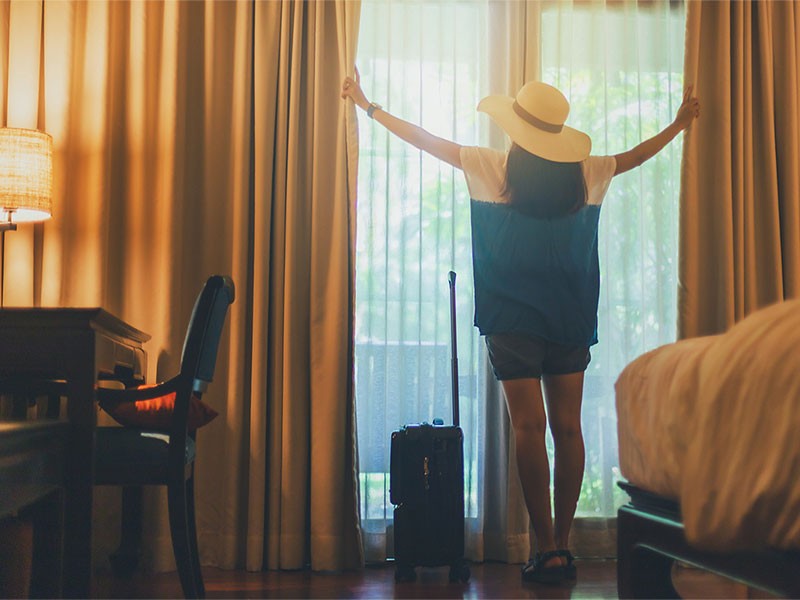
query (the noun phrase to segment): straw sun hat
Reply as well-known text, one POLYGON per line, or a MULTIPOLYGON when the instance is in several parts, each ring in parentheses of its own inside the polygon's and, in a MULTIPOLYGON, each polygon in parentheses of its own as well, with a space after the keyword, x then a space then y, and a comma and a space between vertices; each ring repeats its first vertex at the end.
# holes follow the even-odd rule
POLYGON ((564 125, 569 112, 569 103, 558 89, 542 82, 529 82, 522 87, 515 98, 499 95, 493 95, 482 99, 478 105, 477 110, 486 113, 503 129, 513 142, 529 152, 543 158, 556 162, 580 162, 588 157, 591 149, 591 139, 584 133, 564 125))

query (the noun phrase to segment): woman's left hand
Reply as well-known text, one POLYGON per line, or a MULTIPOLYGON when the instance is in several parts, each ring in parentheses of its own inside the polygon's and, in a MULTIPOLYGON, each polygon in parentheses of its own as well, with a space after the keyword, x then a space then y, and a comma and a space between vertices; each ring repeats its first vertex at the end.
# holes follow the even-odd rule
POLYGON ((679 108, 676 116, 675 121, 682 130, 688 127, 694 119, 698 118, 700 113, 700 104, 698 99, 692 95, 693 89, 693 85, 688 85, 684 93, 682 103, 679 108))
POLYGON ((355 78, 347 77, 345 78, 342 85, 341 97, 344 99, 348 98, 352 98, 356 105, 365 110, 370 104, 360 86, 360 77, 357 69, 355 69, 355 78))

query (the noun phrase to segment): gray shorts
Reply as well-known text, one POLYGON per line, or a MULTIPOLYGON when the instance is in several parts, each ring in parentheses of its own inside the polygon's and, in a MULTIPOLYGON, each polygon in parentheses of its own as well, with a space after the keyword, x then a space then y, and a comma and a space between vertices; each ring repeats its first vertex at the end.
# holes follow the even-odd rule
POLYGON ((557 344, 531 335, 518 333, 486 334, 485 340, 495 376, 499 381, 524 378, 539 378, 543 375, 559 375, 585 371, 591 359, 589 347, 557 344))

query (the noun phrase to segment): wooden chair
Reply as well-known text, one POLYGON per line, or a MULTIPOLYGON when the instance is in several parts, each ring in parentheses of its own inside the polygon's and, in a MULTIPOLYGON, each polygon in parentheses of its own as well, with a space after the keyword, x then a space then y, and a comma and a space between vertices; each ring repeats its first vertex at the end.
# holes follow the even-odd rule
POLYGON ((138 559, 138 548, 141 536, 142 485, 163 485, 167 487, 169 521, 174 554, 185 598, 202 598, 205 594, 199 559, 195 522, 194 491, 194 465, 196 454, 196 432, 187 427, 192 396, 200 397, 213 379, 218 348, 229 305, 234 301, 235 290, 233 281, 229 277, 214 275, 207 280, 195 303, 183 347, 180 372, 173 378, 148 388, 115 390, 105 389, 98 390, 101 405, 152 399, 175 393, 175 403, 168 431, 147 430, 130 427, 98 427, 96 437, 95 484, 123 486, 122 517, 122 539, 119 550, 111 559, 116 573, 134 570, 138 559))

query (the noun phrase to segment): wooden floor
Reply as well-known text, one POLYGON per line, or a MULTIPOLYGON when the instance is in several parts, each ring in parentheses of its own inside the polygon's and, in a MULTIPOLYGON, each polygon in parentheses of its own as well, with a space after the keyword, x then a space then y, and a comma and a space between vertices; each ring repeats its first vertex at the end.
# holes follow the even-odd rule
MULTIPOLYGON (((255 573, 204 568, 207 598, 320 598, 353 599, 396 598, 519 598, 588 599, 617 598, 616 561, 576 561, 579 581, 570 585, 523 584, 520 579, 520 565, 489 563, 472 565, 472 579, 466 584, 448 584, 448 569, 418 569, 418 580, 413 583, 394 584, 394 568, 390 565, 369 566, 362 570, 342 573, 313 573, 306 571, 272 571, 255 573)), ((116 580, 109 574, 98 575, 95 596, 105 598, 180 598, 181 591, 176 572, 153 575, 137 575, 131 580, 116 580)), ((732 582, 695 569, 677 568, 673 580, 683 598, 709 599, 758 598, 769 597, 732 582)))

